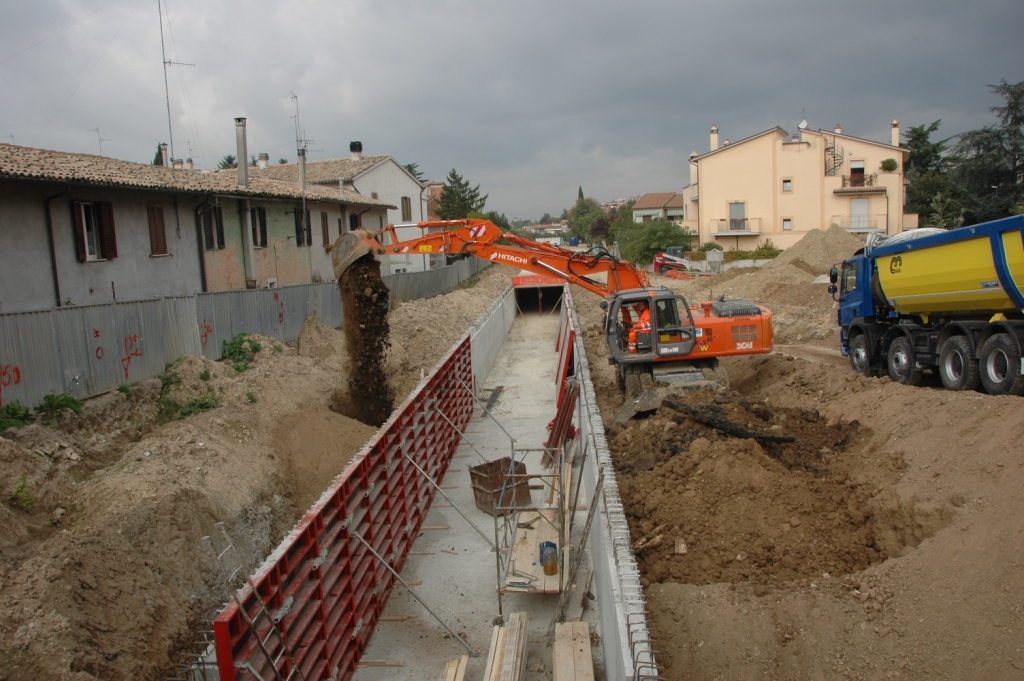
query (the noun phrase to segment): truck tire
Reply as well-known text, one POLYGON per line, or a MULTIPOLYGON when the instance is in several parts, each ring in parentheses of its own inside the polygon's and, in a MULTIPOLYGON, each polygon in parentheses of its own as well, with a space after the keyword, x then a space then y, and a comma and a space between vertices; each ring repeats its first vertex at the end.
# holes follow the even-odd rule
POLYGON ((866 334, 861 333, 853 338, 850 342, 849 356, 852 370, 860 374, 869 377, 876 375, 871 366, 871 356, 866 334))
POLYGON ((972 352, 970 343, 965 336, 952 336, 944 342, 940 351, 938 372, 945 389, 957 391, 968 390, 976 390, 980 384, 980 376, 978 362, 972 352))
POLYGON ((920 385, 923 380, 923 370, 917 367, 912 344, 906 336, 900 336, 893 341, 889 348, 888 357, 888 372, 891 379, 895 382, 912 386, 920 385))
POLYGON ((1021 373, 1020 361, 1022 357, 1015 341, 1009 334, 1000 333, 992 336, 984 343, 979 354, 979 368, 981 376, 981 381, 987 393, 994 395, 1021 395, 1024 391, 1024 377, 1021 373))

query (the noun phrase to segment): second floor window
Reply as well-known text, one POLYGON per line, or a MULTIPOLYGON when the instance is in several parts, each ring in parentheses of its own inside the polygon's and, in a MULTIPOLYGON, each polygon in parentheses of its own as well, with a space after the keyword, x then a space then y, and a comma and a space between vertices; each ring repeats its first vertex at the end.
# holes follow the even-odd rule
POLYGON ((320 212, 323 247, 329 246, 331 244, 329 228, 329 220, 327 212, 320 212))
POLYGON ((219 250, 225 248, 225 240, 223 216, 222 210, 220 204, 209 208, 201 213, 201 220, 206 250, 219 250))
POLYGON ((300 206, 294 209, 296 245, 300 247, 305 246, 311 243, 311 221, 310 212, 300 206))
POLYGON ((412 213, 411 198, 403 196, 401 199, 402 222, 412 222, 412 213))
POLYGON ((267 243, 267 222, 266 209, 261 207, 252 207, 250 210, 250 225, 252 232, 253 245, 258 248, 266 247, 267 243))
POLYGON ((164 212, 161 204, 147 204, 147 210, 150 240, 151 244, 151 255, 167 255, 168 251, 164 218, 164 212))
POLYGON ((792 192, 792 180, 787 178, 782 180, 782 192, 792 192))
POLYGON ((117 251, 112 204, 104 201, 94 202, 82 202, 72 201, 71 205, 78 259, 82 262, 111 259, 117 257, 117 251))

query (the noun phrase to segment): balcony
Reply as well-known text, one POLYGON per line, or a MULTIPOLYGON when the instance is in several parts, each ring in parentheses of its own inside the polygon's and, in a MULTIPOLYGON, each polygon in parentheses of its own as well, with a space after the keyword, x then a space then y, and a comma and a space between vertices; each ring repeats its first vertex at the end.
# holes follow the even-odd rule
POLYGON ((761 232, 761 218, 743 218, 741 219, 713 219, 709 221, 709 231, 712 236, 758 236, 761 232))
POLYGON ((833 190, 833 194, 853 194, 876 193, 886 193, 886 187, 878 185, 878 174, 872 174, 868 175, 860 174, 855 174, 851 175, 841 175, 842 186, 833 190))
POLYGON ((887 234, 887 217, 884 213, 875 215, 833 215, 831 219, 831 224, 835 224, 852 233, 864 233, 877 232, 883 234, 887 234))

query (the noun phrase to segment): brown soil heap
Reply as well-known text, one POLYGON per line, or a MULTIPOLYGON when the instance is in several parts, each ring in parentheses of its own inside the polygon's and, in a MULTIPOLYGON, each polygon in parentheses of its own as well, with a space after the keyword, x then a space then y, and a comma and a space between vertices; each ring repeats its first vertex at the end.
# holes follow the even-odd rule
POLYGON ((371 254, 359 259, 343 273, 339 281, 344 319, 344 328, 351 367, 348 383, 350 416, 369 425, 380 426, 389 418, 394 406, 394 393, 385 369, 386 354, 390 346, 388 317, 390 293, 380 276, 380 264, 371 254))

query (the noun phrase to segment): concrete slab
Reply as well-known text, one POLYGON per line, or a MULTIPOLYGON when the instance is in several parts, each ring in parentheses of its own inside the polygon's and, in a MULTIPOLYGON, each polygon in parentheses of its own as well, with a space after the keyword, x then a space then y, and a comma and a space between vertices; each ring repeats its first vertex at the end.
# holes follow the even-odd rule
MULTIPOLYGON (((509 455, 515 447, 541 449, 548 434, 545 426, 555 417, 557 396, 555 387, 557 314, 534 313, 518 316, 483 387, 505 386, 489 416, 478 406, 444 480, 439 481, 444 492, 491 542, 495 542, 496 520, 476 506, 468 467, 509 455)), ((469 657, 465 679, 480 679, 483 675, 494 622, 499 615, 497 554, 479 532, 439 495, 424 522, 424 526, 447 528, 421 531, 401 575, 405 580, 421 580, 422 584, 412 587, 430 610, 462 637, 479 657, 469 657)), ((438 679, 448 662, 468 652, 403 586, 397 584, 362 659, 401 662, 403 666, 361 667, 355 674, 356 681, 438 679)), ((558 594, 517 594, 502 594, 500 613, 527 612, 528 628, 525 680, 536 681, 552 678, 553 621, 559 598, 558 594)), ((585 525, 588 490, 583 490, 572 536, 577 539, 585 525)), ((526 454, 527 473, 542 473, 540 451, 526 454)), ((583 621, 597 622, 596 607, 583 612, 583 621)), ((533 489, 533 504, 542 503, 544 491, 533 489)), ((538 553, 529 571, 542 574, 538 553)), ((595 647, 594 661, 600 663, 601 652, 595 647)), ((588 555, 583 567, 590 567, 588 555)))

